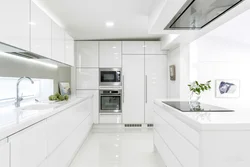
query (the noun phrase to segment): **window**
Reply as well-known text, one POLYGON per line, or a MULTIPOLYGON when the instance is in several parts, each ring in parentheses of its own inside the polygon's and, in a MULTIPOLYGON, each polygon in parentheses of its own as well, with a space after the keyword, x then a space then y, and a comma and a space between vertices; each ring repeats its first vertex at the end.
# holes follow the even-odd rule
MULTIPOLYGON (((16 99, 17 80, 20 78, 12 78, 0 77, 0 102, 12 101, 16 99)), ((32 83, 28 80, 23 80, 19 85, 19 93, 20 97, 22 95, 24 99, 30 98, 34 98, 39 97, 41 84, 39 79, 33 79, 34 83, 35 84, 30 84, 32 83)))

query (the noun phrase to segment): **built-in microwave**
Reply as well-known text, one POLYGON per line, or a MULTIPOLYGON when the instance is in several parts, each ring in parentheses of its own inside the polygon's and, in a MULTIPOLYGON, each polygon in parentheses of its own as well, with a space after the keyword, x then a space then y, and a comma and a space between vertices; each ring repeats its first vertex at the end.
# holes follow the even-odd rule
POLYGON ((101 68, 100 71, 100 86, 122 86, 121 76, 122 74, 121 75, 122 71, 121 68, 101 68))

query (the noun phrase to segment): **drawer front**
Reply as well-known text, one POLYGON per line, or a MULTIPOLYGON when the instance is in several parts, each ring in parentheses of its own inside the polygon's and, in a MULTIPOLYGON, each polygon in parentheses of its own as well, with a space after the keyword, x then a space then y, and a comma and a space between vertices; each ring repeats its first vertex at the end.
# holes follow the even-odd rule
POLYGON ((121 115, 100 115, 99 118, 99 122, 105 124, 110 124, 108 123, 115 124, 120 124, 122 119, 121 115))
POLYGON ((169 125, 169 123, 162 119, 159 115, 155 114, 154 119, 155 131, 159 133, 159 134, 162 138, 171 151, 183 166, 188 167, 198 167, 199 163, 199 151, 188 141, 184 138, 174 129, 169 125))
POLYGON ((155 130, 154 133, 154 144, 158 151, 160 155, 163 160, 165 165, 168 167, 182 167, 182 166, 176 158, 168 147, 163 140, 155 130))
POLYGON ((199 144, 200 134, 198 132, 191 128, 186 124, 181 121, 172 115, 173 114, 168 113, 168 110, 174 110, 171 108, 167 108, 169 109, 163 108, 165 109, 158 107, 160 106, 154 105, 154 111, 167 122, 177 131, 185 138, 189 141, 198 149, 199 149, 199 144))
POLYGON ((9 142, 8 144, 6 138, 5 140, 1 140, 0 143, 0 166, 3 167, 9 167, 9 163, 10 157, 9 158, 10 149, 9 142))

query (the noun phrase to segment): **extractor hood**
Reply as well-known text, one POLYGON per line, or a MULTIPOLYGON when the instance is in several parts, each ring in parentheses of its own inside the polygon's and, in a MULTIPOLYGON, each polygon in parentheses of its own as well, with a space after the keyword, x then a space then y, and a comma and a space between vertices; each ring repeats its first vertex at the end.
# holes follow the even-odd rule
POLYGON ((28 60, 32 62, 38 62, 39 64, 43 64, 52 67, 58 67, 56 66, 63 67, 69 67, 69 65, 56 61, 46 57, 40 55, 35 53, 18 48, 4 43, 0 42, 0 57, 2 52, 4 55, 15 56, 19 57, 25 60, 28 60))
POLYGON ((244 0, 187 0, 187 1, 179 11, 174 17, 168 24, 165 28, 164 30, 195 30, 204 28, 207 25, 216 19, 224 14, 231 9, 236 6, 244 0))

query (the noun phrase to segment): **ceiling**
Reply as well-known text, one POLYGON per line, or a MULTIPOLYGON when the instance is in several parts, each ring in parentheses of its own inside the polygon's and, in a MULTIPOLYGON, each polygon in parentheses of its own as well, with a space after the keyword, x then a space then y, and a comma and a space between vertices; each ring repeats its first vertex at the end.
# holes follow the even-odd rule
POLYGON ((161 37, 161 35, 152 35, 148 34, 148 17, 151 11, 155 4, 155 0, 35 0, 37 4, 46 10, 53 19, 59 24, 65 28, 72 37, 76 40, 84 40, 107 39, 143 39, 148 38, 152 39, 161 37), (104 23, 108 21, 113 21, 115 25, 111 28, 107 28, 104 23))

